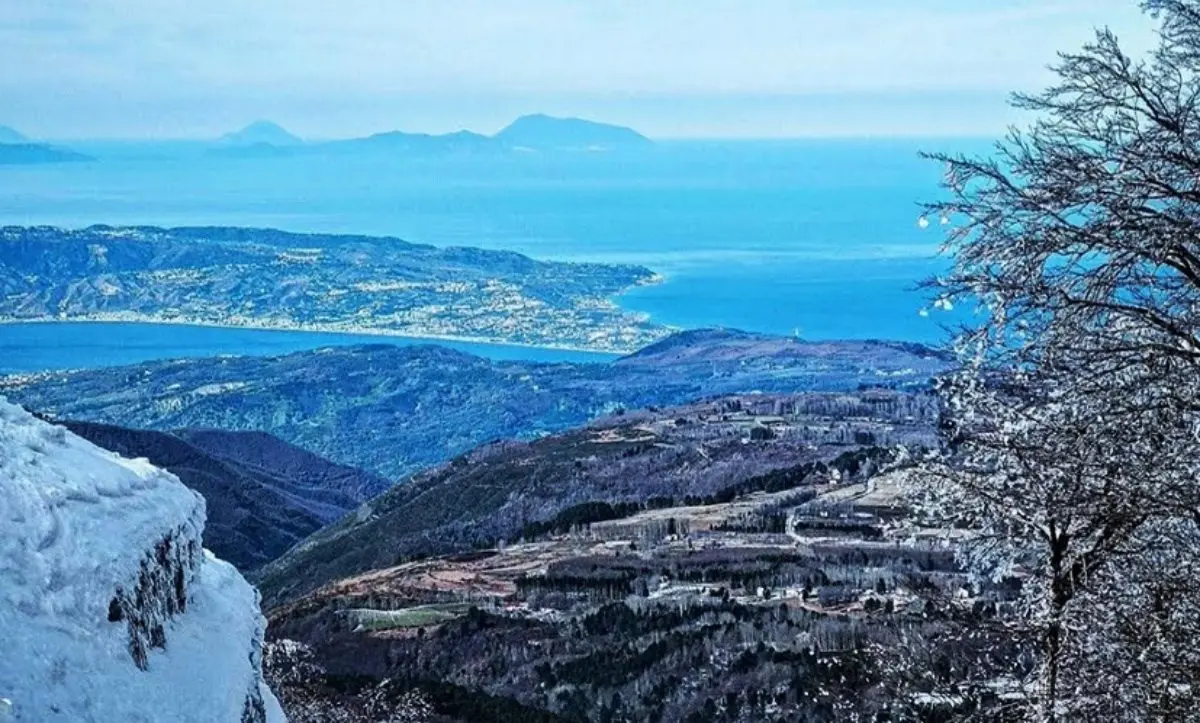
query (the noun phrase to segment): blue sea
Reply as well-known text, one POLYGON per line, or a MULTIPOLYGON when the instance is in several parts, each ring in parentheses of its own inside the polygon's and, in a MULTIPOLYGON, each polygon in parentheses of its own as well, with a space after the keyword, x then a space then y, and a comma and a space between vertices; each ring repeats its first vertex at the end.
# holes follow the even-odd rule
MULTIPOLYGON (((944 338, 943 314, 920 314, 929 302, 915 285, 945 267, 937 252, 942 233, 937 223, 919 229, 919 203, 939 198, 942 168, 917 156, 919 151, 986 152, 983 141, 929 140, 824 140, 756 142, 662 142, 646 153, 518 154, 503 158, 410 159, 374 156, 232 159, 207 157, 197 144, 73 144, 100 159, 92 163, 0 168, 0 224, 49 224, 73 227, 93 224, 230 225, 397 236, 414 242, 510 249, 538 258, 638 263, 665 275, 667 283, 633 290, 620 298, 621 305, 678 327, 725 326, 818 339, 882 338, 934 342, 944 338)), ((22 352, 25 368, 68 365, 73 356, 110 361, 209 353, 250 353, 325 345, 333 335, 251 332, 163 326, 111 334, 98 325, 68 330, 81 344, 77 351, 22 352)), ((12 359, 19 344, 29 345, 28 328, 0 325, 0 354, 12 359)), ((529 358, 542 352, 505 347, 529 358)))

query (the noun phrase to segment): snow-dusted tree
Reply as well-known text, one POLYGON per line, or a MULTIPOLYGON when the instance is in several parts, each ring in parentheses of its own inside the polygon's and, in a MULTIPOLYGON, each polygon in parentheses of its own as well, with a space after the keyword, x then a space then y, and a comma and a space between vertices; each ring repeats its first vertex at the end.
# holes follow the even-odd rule
POLYGON ((1057 84, 1039 95, 1016 97, 1015 104, 1038 115, 1027 131, 1013 131, 989 159, 933 155, 947 165, 948 200, 927 210, 954 219, 946 246, 954 268, 934 284, 943 306, 977 304, 981 320, 956 340, 964 368, 945 382, 947 452, 925 465, 918 487, 922 508, 961 529, 968 560, 977 571, 993 575, 1012 574, 1024 580, 1024 600, 1013 630, 1037 640, 1037 668, 1024 689, 1029 718, 1040 720, 1172 720, 1200 689, 1200 669, 1188 638, 1200 625, 1195 601, 1200 500, 1200 443, 1197 438, 1200 382, 1200 0, 1148 0, 1143 6, 1163 22, 1159 46, 1144 61, 1128 57, 1108 30, 1078 52, 1060 55, 1057 84))
POLYGON ((1081 645, 1088 646, 1072 673, 1102 693, 1075 705, 1093 720, 1118 720, 1191 721, 1200 717, 1200 651, 1195 644, 1200 637, 1200 557, 1195 553, 1200 542, 1200 530, 1193 523, 1176 520, 1154 520, 1139 529, 1132 544, 1104 570, 1100 571, 1079 606, 1081 613, 1081 645))
MULTIPOLYGON (((971 570, 996 582, 1010 577, 1024 582, 1017 614, 1004 620, 1014 639, 1034 642, 1036 664, 1030 676, 1022 659, 1006 673, 1019 678, 1029 716, 1038 720, 1077 720, 1086 711, 1104 710, 1113 714, 1098 719, 1120 720, 1134 709, 1119 699, 1130 692, 1113 681, 1118 669, 1125 676, 1144 666, 1116 655, 1121 642, 1098 632, 1113 627, 1119 613, 1147 604, 1150 598, 1132 579, 1150 569, 1147 532, 1173 515, 1163 500, 1185 485, 1195 470, 1185 411, 1152 403, 1133 390, 1103 408, 1094 400, 1081 404, 1070 378, 1021 373, 985 376, 971 369, 945 381, 947 451, 925 463, 913 477, 913 496, 928 522, 956 531, 956 544, 971 570), (1097 676, 1096 670, 1110 670, 1115 675, 1097 676), (1108 708, 1119 702, 1121 716, 1108 708)), ((1153 394, 1156 387, 1145 385, 1143 394, 1153 394)))

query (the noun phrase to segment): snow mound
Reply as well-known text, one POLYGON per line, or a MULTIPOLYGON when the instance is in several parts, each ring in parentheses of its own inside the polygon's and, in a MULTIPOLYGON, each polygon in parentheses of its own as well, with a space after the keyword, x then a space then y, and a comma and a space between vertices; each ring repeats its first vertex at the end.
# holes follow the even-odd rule
POLYGON ((172 476, 142 460, 127 460, 93 445, 59 427, 43 422, 0 397, 0 630, 4 631, 0 660, 0 698, 8 700, 7 718, 14 721, 116 721, 245 722, 283 721, 282 713, 261 678, 261 644, 265 626, 255 590, 231 567, 201 548, 205 511, 203 499, 172 476))

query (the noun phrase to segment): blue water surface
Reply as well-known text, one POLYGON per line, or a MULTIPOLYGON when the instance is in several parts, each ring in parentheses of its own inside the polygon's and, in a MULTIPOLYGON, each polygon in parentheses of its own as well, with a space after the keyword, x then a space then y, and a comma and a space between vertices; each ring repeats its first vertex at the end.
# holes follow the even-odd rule
MULTIPOLYGON (((920 313, 930 305, 916 285, 946 266, 936 255, 942 233, 936 218, 928 229, 918 228, 919 203, 939 197, 940 165, 917 157, 920 150, 985 152, 983 141, 931 140, 825 140, 756 142, 664 142, 642 153, 512 154, 506 157, 414 159, 391 155, 235 159, 206 157, 201 146, 182 144, 75 144, 100 160, 92 163, 0 168, 0 223, 81 226, 93 224, 230 225, 389 235, 416 242, 516 250, 538 258, 639 263, 665 275, 667 283, 636 289, 619 298, 622 306, 678 327, 725 326, 818 339, 881 338, 934 342, 944 338, 941 312, 920 313)), ((161 353, 171 355, 274 347, 277 333, 187 329, 164 345, 161 353)), ((19 352, 11 329, 0 330, 0 353, 12 359, 19 352)), ((327 343, 322 335, 300 335, 287 341, 307 348, 327 343)), ((128 348, 92 349, 105 362, 128 356, 128 348)), ((147 333, 161 340, 165 331, 151 329, 147 333)), ((87 343, 105 347, 103 337, 87 343)))

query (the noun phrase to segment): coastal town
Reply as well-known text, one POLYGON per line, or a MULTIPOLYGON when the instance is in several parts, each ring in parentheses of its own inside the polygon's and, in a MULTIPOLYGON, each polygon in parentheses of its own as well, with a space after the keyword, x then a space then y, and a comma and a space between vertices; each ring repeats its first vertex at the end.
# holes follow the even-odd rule
POLYGON ((258 229, 182 229, 93 227, 81 230, 9 227, 0 230, 0 322, 73 321, 158 323, 386 335, 477 342, 505 343, 602 352, 628 353, 666 336, 671 330, 617 304, 613 297, 635 286, 660 283, 663 277, 641 266, 537 261, 514 253, 409 244, 398 239, 355 236, 305 235, 258 229))

